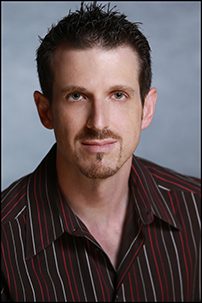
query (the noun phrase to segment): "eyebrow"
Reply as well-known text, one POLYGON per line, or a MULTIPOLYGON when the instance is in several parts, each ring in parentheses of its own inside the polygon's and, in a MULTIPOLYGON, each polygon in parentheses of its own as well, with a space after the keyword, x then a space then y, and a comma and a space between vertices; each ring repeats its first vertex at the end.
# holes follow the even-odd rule
POLYGON ((135 88, 134 90, 131 86, 121 85, 118 85, 110 87, 110 91, 126 91, 132 94, 136 93, 135 92, 135 88))
MULTIPOLYGON (((76 91, 85 93, 89 91, 85 88, 80 86, 67 86, 60 90, 62 91, 59 92, 64 93, 74 92, 76 91)), ((110 86, 109 91, 126 91, 131 94, 134 94, 135 92, 135 91, 131 86, 121 85, 116 85, 111 87, 110 86)))
POLYGON ((63 93, 73 92, 74 91, 87 92, 87 91, 84 87, 76 86, 67 86, 63 88, 63 90, 62 88, 60 92, 63 93))

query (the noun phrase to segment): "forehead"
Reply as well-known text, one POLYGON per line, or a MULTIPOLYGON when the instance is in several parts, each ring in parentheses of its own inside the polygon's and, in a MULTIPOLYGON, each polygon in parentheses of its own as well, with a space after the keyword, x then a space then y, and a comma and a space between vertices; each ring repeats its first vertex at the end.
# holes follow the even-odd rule
POLYGON ((116 59, 117 64, 123 63, 127 64, 127 60, 134 64, 133 68, 138 71, 140 67, 139 61, 139 57, 136 51, 132 47, 124 45, 109 49, 97 46, 91 48, 79 49, 75 49, 64 45, 60 45, 56 50, 54 56, 54 68, 61 65, 65 63, 74 64, 83 62, 83 64, 87 63, 90 64, 92 60, 99 62, 103 64, 112 62, 113 63, 116 59))
POLYGON ((139 64, 136 52, 127 46, 110 49, 105 49, 97 47, 81 50, 68 48, 63 46, 57 49, 54 59, 54 75, 53 90, 57 92, 67 86, 76 86, 85 87, 91 90, 107 89, 107 88, 119 85, 136 87, 136 91, 139 84, 138 78, 139 72, 139 64))

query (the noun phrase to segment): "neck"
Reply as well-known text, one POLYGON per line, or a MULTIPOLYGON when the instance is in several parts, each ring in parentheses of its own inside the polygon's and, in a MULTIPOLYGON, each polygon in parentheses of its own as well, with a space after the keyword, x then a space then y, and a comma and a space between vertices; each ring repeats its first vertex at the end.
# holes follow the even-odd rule
POLYGON ((96 222, 96 224, 101 224, 107 226, 109 222, 116 221, 120 214, 125 214, 125 210, 126 210, 129 192, 128 182, 131 166, 132 156, 119 170, 117 173, 110 177, 105 179, 92 179, 88 178, 81 173, 70 168, 72 167, 66 167, 57 157, 56 164, 58 177, 60 188, 66 201, 77 216, 85 223, 96 222))

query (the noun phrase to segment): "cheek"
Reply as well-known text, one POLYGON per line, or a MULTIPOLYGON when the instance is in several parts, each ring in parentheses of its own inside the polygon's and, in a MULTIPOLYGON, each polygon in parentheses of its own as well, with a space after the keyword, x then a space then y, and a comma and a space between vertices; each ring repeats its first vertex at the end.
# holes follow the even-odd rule
POLYGON ((140 139, 141 129, 141 111, 135 111, 127 115, 127 119, 122 119, 122 124, 120 120, 119 121, 119 132, 121 136, 123 139, 123 147, 124 153, 128 154, 132 154, 135 150, 136 149, 140 139))
POLYGON ((138 110, 132 110, 124 112, 124 109, 120 114, 120 115, 115 116, 115 113, 114 116, 116 121, 117 129, 123 137, 126 136, 133 136, 134 134, 138 135, 141 130, 141 110, 137 109, 138 110))
POLYGON ((68 109, 64 109, 57 113, 57 117, 55 120, 54 127, 55 135, 58 141, 64 146, 72 146, 73 148, 75 136, 79 133, 83 131, 85 127, 85 120, 83 116, 77 111, 72 112, 72 111, 68 109))
POLYGON ((53 124, 55 135, 57 140, 61 140, 62 138, 67 137, 70 135, 71 131, 71 127, 74 123, 73 122, 74 119, 70 119, 69 115, 67 115, 65 111, 57 109, 58 110, 54 112, 52 122, 53 120, 53 124))

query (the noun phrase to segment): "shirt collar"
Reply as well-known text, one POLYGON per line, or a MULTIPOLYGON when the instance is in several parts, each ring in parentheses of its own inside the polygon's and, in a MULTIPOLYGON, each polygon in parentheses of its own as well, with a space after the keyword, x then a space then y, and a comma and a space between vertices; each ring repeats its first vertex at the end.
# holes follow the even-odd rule
POLYGON ((49 152, 36 169, 30 176, 27 189, 26 227, 26 259, 29 259, 47 247, 65 232, 65 231, 75 236, 86 236, 93 239, 91 240, 95 242, 97 241, 90 235, 88 230, 86 227, 73 212, 64 199, 58 185, 55 161, 56 157, 56 145, 55 143, 49 152))
MULTIPOLYGON (((49 152, 36 169, 30 176, 27 189, 26 227, 26 259, 29 259, 47 247, 66 231, 75 236, 86 236, 96 243, 96 241, 89 233, 86 227, 73 212, 64 199, 58 185, 55 161, 56 157, 56 145, 55 143, 49 152)), ((140 160, 133 156, 130 178, 129 182, 132 196, 138 214, 144 225, 149 224, 154 220, 154 215, 174 226, 176 228, 181 229, 176 217, 171 208, 166 203, 157 185, 152 176, 140 160)))
POLYGON ((150 224, 153 220, 155 216, 166 222, 176 228, 180 230, 182 229, 176 216, 171 207, 164 198, 158 185, 149 171, 143 163, 140 158, 133 156, 131 171, 130 178, 129 182, 137 212, 143 224, 150 224))

